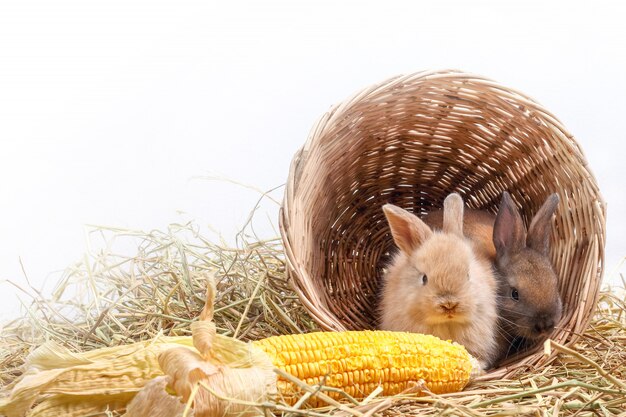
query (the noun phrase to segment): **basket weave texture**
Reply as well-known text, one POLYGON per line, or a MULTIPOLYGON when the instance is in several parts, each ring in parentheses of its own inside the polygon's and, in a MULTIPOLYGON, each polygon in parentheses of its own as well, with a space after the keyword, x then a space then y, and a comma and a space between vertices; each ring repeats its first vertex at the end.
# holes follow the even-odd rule
MULTIPOLYGON (((395 248, 381 208, 384 203, 392 203, 419 215, 442 206, 444 198, 451 192, 460 192, 468 207, 496 212, 503 191, 508 190, 517 204, 527 224, 549 194, 557 192, 561 199, 551 235, 551 258, 558 276, 564 304, 563 316, 552 338, 560 343, 571 344, 588 324, 597 301, 604 262, 605 226, 605 205, 581 149, 573 137, 553 115, 529 97, 483 77, 456 71, 431 71, 396 77, 364 90, 328 111, 313 128, 307 141, 292 161, 280 218, 280 225, 290 277, 304 305, 322 327, 329 330, 365 329, 376 327, 378 293, 384 268, 395 248)), ((551 359, 535 351, 515 359, 509 366, 489 375, 500 378, 520 366, 544 363, 551 359)))

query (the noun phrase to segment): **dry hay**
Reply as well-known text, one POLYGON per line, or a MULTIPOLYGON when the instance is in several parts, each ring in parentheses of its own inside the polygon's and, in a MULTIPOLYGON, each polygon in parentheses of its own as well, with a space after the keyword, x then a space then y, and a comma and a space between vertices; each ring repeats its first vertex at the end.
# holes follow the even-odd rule
POLYGON ((23 289, 25 294, 34 294, 31 304, 23 317, 5 325, 0 338, 0 387, 9 384, 20 372, 19 368, 26 354, 45 340, 53 340, 72 349, 80 351, 150 339, 160 333, 168 336, 191 335, 189 324, 197 317, 205 302, 207 274, 214 275, 219 293, 215 303, 217 328, 220 333, 244 340, 252 340, 279 334, 300 333, 318 329, 302 308, 287 282, 280 239, 244 243, 242 249, 226 248, 211 242, 201 235, 193 223, 172 225, 166 231, 145 232, 96 227, 90 231, 91 239, 100 249, 87 254, 84 260, 67 269, 50 296, 31 288, 23 289), (136 256, 119 255, 122 248, 136 247, 136 256))
MULTIPOLYGON (((4 326, 0 340, 0 388, 6 392, 20 374, 25 355, 43 341, 50 339, 79 351, 149 339, 160 333, 171 335, 190 335, 189 325, 204 305, 207 273, 212 275, 218 284, 215 319, 220 333, 246 340, 258 339, 272 335, 312 331, 317 327, 288 285, 281 242, 277 239, 264 241, 249 237, 238 249, 226 248, 211 242, 200 234, 193 223, 173 225, 166 231, 141 232, 97 227, 91 230, 91 237, 100 242, 99 249, 88 254, 83 261, 68 269, 50 296, 36 292, 24 316, 4 326), (131 257, 120 255, 120 248, 136 248, 136 255, 131 257)), ((521 370, 514 380, 474 382, 464 392, 445 395, 401 395, 386 399, 373 397, 362 403, 347 404, 338 409, 336 404, 320 409, 296 409, 280 403, 259 404, 259 409, 281 414, 313 416, 331 411, 344 415, 359 415, 376 412, 388 415, 456 415, 479 416, 514 415, 626 415, 626 297, 623 289, 605 289, 591 325, 572 351, 552 345, 561 354, 558 360, 542 368, 521 370)), ((302 386, 305 390, 314 391, 321 388, 302 386)), ((24 291, 32 294, 33 288, 24 291)))

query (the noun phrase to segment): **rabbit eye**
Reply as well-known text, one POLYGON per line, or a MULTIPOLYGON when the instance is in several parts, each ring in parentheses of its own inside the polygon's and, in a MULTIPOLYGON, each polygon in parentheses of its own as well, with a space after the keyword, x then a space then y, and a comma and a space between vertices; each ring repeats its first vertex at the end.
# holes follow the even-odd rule
POLYGON ((428 283, 428 278, 426 274, 422 274, 421 276, 421 280, 423 285, 426 285, 427 281, 428 283))
POLYGON ((516 301, 519 301, 519 294, 517 289, 516 288, 512 288, 511 293, 511 298, 516 301))

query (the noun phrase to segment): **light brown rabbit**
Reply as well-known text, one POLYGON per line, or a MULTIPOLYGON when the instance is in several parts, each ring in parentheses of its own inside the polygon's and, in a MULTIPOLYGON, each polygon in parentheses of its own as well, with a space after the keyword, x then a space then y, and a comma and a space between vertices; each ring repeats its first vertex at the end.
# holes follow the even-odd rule
MULTIPOLYGON (((543 340, 552 332, 562 313, 562 303, 558 288, 558 280, 549 259, 549 240, 551 221, 559 202, 558 194, 550 195, 532 219, 528 232, 518 211, 508 192, 504 191, 497 216, 485 211, 475 210, 466 210, 464 217, 464 234, 472 241, 476 255, 489 258, 493 262, 497 273, 498 289, 498 331, 497 338, 498 346, 497 361, 503 360, 522 349, 535 345, 543 340)), ((441 227, 443 220, 443 212, 437 211, 424 216, 424 221, 433 227, 441 227)))
POLYGON ((430 334, 462 344, 480 361, 483 369, 490 367, 496 355, 496 281, 489 261, 475 256, 470 241, 463 236, 463 202, 459 194, 451 194, 444 200, 443 231, 434 231, 416 216, 398 207, 388 204, 383 207, 394 241, 400 250, 393 260, 385 276, 380 306, 381 318, 380 328, 385 330, 406 331, 430 334))
POLYGON ((549 336, 560 319, 562 312, 562 302, 558 287, 558 280, 549 257, 549 240, 552 218, 560 201, 557 194, 550 195, 533 218, 527 232, 522 219, 509 194, 504 191, 493 229, 493 242, 496 250, 495 265, 499 276, 498 297, 499 324, 498 347, 498 360, 502 360, 522 349, 535 345, 549 336))

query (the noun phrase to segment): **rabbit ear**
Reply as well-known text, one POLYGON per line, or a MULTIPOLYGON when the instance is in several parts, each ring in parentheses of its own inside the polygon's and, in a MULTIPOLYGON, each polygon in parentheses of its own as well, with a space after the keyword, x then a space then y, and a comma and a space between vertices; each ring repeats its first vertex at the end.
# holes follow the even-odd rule
POLYGON ((558 195, 556 193, 549 196, 533 218, 530 225, 526 242, 527 246, 545 255, 548 255, 549 247, 549 239, 551 228, 551 223, 552 217, 558 207, 559 199, 558 195))
POLYGON ((464 212, 463 201, 460 195, 456 193, 449 194, 444 201, 443 220, 443 231, 446 233, 450 233, 463 237, 463 214, 464 212))
POLYGON ((410 254, 422 245, 432 234, 432 230, 421 220, 413 214, 401 208, 391 204, 387 204, 383 206, 383 210, 389 224, 394 241, 399 248, 406 254, 410 254))
POLYGON ((518 252, 525 247, 526 231, 521 217, 517 209, 508 192, 504 191, 500 205, 495 221, 493 233, 493 242, 496 249, 496 257, 499 259, 507 255, 518 252))

